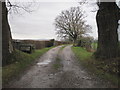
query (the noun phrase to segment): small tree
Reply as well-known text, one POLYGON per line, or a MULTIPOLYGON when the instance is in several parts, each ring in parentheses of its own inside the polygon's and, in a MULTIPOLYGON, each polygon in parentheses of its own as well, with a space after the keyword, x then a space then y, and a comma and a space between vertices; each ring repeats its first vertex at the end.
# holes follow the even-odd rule
POLYGON ((55 24, 58 36, 66 38, 66 37, 72 39, 73 42, 76 43, 77 39, 87 32, 90 28, 90 26, 85 24, 84 15, 80 7, 72 7, 68 10, 62 11, 58 17, 57 15, 57 18, 55 20, 55 24))

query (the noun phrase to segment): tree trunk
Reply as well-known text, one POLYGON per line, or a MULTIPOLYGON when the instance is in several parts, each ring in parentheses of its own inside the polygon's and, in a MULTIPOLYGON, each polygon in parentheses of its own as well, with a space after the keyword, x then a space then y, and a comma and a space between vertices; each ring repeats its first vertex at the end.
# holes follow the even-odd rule
POLYGON ((115 2, 101 2, 99 6, 99 10, 98 10, 96 18, 98 29, 98 47, 96 52, 95 53, 96 58, 114 58, 119 56, 118 54, 119 50, 118 43, 118 35, 117 31, 118 25, 118 21, 120 18, 119 19, 120 13, 120 11, 118 7, 115 2))
MULTIPOLYGON (((0 60, 2 60, 2 2, 0 2, 0 60)), ((0 62, 0 68, 2 66, 2 62, 0 62)), ((0 79, 1 79, 1 78, 0 77, 0 79)), ((1 82, 0 84, 1 85, 1 82)), ((0 86, 0 87, 1 87, 2 86, 0 86)))
POLYGON ((9 57, 10 52, 11 54, 13 50, 12 42, 12 38, 10 28, 8 21, 8 13, 5 2, 2 2, 2 64, 5 65, 7 61, 6 62, 8 55, 9 57))

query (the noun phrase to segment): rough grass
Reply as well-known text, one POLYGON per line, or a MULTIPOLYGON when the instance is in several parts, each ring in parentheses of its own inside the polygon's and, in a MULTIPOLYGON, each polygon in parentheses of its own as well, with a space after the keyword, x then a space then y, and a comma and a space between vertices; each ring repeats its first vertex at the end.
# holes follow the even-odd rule
POLYGON ((72 47, 72 49, 77 57, 80 58, 81 62, 82 61, 86 59, 89 59, 92 55, 92 53, 91 52, 87 52, 86 49, 79 47, 72 47))
POLYGON ((81 64, 82 65, 87 68, 90 72, 96 75, 101 78, 106 79, 104 80, 108 80, 117 86, 120 82, 119 83, 120 79, 118 76, 119 71, 118 70, 119 66, 118 68, 118 63, 120 60, 120 58, 117 58, 109 60, 95 60, 93 56, 92 57, 93 53, 89 52, 88 52, 84 49, 80 47, 72 47, 72 49, 78 59, 81 64))
POLYGON ((60 69, 62 67, 61 60, 59 56, 59 52, 60 54, 61 52, 68 44, 67 44, 63 46, 62 46, 58 52, 58 54, 55 61, 53 65, 53 68, 56 70, 60 69))
POLYGON ((93 49, 96 50, 98 45, 98 43, 97 42, 93 42, 92 45, 93 49))
POLYGON ((71 44, 66 44, 64 45, 60 48, 59 53, 67 46, 71 44))
POLYGON ((56 71, 57 70, 61 67, 61 61, 58 57, 53 65, 53 67, 56 71))
POLYGON ((8 81, 12 79, 12 78, 17 76, 29 66, 39 57, 44 53, 48 51, 50 49, 54 47, 49 47, 51 48, 45 48, 40 50, 36 50, 34 53, 30 54, 29 54, 16 50, 15 51, 11 56, 12 58, 9 59, 16 59, 12 61, 17 61, 13 63, 3 67, 2 70, 2 76, 3 82, 2 80, 3 85, 8 83, 8 81))
POLYGON ((56 59, 53 65, 53 68, 56 70, 60 69, 63 65, 62 66, 61 60, 59 56, 59 55, 64 48, 68 45, 70 44, 65 44, 67 45, 62 46, 58 52, 57 58, 56 59))

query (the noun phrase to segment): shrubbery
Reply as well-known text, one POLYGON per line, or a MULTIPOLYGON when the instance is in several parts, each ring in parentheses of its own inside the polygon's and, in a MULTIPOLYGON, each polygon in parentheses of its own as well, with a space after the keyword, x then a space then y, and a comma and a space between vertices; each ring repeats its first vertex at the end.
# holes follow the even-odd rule
POLYGON ((45 43, 45 47, 49 47, 54 46, 54 44, 55 40, 53 39, 49 40, 51 41, 46 41, 45 43))
POLYGON ((86 51, 90 51, 92 49, 92 45, 93 39, 92 37, 84 37, 80 38, 77 42, 77 46, 84 47, 88 50, 86 51))

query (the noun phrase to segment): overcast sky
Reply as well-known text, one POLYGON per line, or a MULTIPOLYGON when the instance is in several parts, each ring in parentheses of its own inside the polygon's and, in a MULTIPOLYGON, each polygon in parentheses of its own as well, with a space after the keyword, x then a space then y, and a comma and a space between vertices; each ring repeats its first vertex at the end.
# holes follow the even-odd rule
MULTIPOLYGON (((54 21, 57 16, 58 16, 61 11, 69 9, 71 7, 73 7, 80 6, 78 2, 38 2, 39 6, 39 8, 33 12, 29 14, 30 13, 25 13, 21 16, 22 15, 16 15, 10 14, 9 17, 9 22, 11 27, 12 35, 13 39, 54 39, 52 38, 57 39, 56 31, 55 30, 54 21)), ((92 26, 92 32, 93 33, 89 34, 95 38, 97 38, 97 29, 95 17, 96 16, 96 12, 91 12, 94 10, 96 10, 97 6, 94 4, 87 4, 83 6, 83 10, 87 11, 86 12, 85 16, 86 15, 87 16, 86 19, 88 24, 92 26)))

